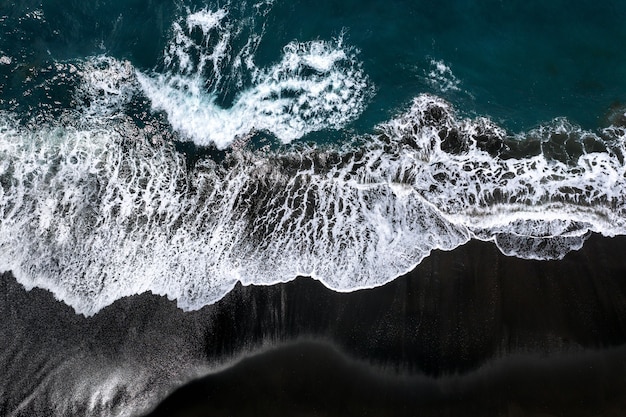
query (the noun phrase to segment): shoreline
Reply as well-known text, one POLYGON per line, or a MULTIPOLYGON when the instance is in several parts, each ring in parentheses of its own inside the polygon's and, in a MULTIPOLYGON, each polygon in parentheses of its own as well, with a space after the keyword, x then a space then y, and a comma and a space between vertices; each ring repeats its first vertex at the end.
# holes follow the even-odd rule
MULTIPOLYGON (((114 415, 124 411, 138 416, 149 411, 177 389, 209 372, 216 381, 247 360, 241 357, 276 357, 272 349, 300 340, 323 341, 354 361, 401 376, 419 376, 436 381, 478 374, 495 363, 518 374, 538 363, 547 371, 569 355, 584 355, 600 352, 595 367, 620 370, 626 359, 622 352, 626 345, 626 237, 606 238, 594 234, 580 251, 572 252, 560 261, 533 261, 503 256, 492 243, 473 241, 451 252, 435 251, 411 272, 381 287, 337 294, 308 277, 272 286, 237 286, 223 300, 197 311, 182 312, 174 302, 150 293, 124 298, 91 317, 83 317, 42 289, 27 291, 8 273, 0 281, 0 313, 6 320, 0 331, 0 371, 6 378, 0 385, 0 414, 8 414, 17 409, 41 415, 114 415), (531 355, 529 367, 514 368, 520 356, 531 355), (265 353, 256 355, 261 347, 265 353)), ((595 381, 588 395, 609 395, 613 390, 601 384, 602 374, 589 374, 586 378, 595 381)), ((513 390, 520 395, 533 388, 533 380, 524 380, 513 390)), ((563 375, 586 375, 583 367, 564 367, 563 375)), ((498 389, 496 381, 486 373, 484 383, 498 389)), ((334 364, 332 355, 322 354, 321 358, 334 364)), ((577 388, 575 397, 584 397, 584 391, 577 388)), ((616 387, 626 399, 626 388, 616 387)))

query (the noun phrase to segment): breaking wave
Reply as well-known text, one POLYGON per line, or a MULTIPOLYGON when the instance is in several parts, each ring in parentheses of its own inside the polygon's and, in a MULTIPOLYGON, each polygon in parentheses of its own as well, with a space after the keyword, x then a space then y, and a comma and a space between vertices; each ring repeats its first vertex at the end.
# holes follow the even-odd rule
POLYGON ((12 270, 24 286, 46 288, 81 314, 91 315, 121 297, 148 291, 175 299, 182 309, 196 309, 220 299, 236 284, 273 284, 309 274, 337 292, 379 286, 410 270, 434 249, 450 250, 474 238, 494 241, 505 254, 527 258, 556 259, 581 246, 591 231, 610 236, 626 233, 624 144, 626 130, 615 125, 597 133, 586 132, 562 119, 527 133, 524 138, 512 136, 486 118, 460 119, 449 104, 434 96, 422 95, 400 116, 377 127, 377 133, 358 138, 350 146, 323 148, 297 145, 275 151, 242 149, 229 151, 221 162, 204 157, 191 167, 161 127, 152 122, 140 127, 126 116, 87 119, 82 113, 67 116, 82 120, 33 129, 24 127, 4 113, 0 130, 0 270, 12 270))

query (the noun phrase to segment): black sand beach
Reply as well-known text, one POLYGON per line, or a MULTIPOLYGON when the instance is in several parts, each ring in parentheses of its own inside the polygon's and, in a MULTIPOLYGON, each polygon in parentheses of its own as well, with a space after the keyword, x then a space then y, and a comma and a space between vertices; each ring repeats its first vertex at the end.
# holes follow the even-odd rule
MULTIPOLYGON (((177 390, 149 415, 155 416, 288 415, 565 416, 617 416, 626 413, 626 261, 626 238, 591 237, 582 250, 568 254, 563 261, 532 261, 503 256, 492 244, 474 241, 451 252, 435 252, 410 273, 380 288, 343 294, 330 291, 314 280, 303 278, 271 287, 239 286, 220 302, 194 312, 181 312, 172 301, 148 294, 122 299, 91 318, 79 316, 44 290, 26 291, 7 273, 1 279, 0 313, 6 320, 0 331, 3 382, 1 386, 0 415, 44 415, 55 407, 55 383, 78 384, 87 373, 97 378, 101 369, 128 370, 143 375, 142 395, 151 395, 150 405, 195 376, 210 374, 177 390), (25 402, 35 392, 35 400, 25 402)), ((115 411, 135 401, 138 394, 127 391, 118 392, 101 405, 115 411)), ((81 416, 81 408, 75 405, 72 412, 81 416)))
POLYGON ((626 417, 626 53, 626 1, 429 1, 157 0, 43 1, 0 1, 0 417, 313 416, 501 416, 626 417), (421 258, 414 270, 377 288, 366 289, 407 271, 421 258), (469 235, 499 243, 470 241, 469 235))
POLYGON ((626 351, 625 347, 567 353, 510 355, 492 361, 475 371, 438 378, 401 375, 353 361, 329 346, 321 343, 301 342, 272 350, 246 359, 227 370, 191 383, 176 392, 159 406, 150 416, 172 417, 253 415, 316 416, 590 416, 621 416, 626 408, 626 381, 626 351))

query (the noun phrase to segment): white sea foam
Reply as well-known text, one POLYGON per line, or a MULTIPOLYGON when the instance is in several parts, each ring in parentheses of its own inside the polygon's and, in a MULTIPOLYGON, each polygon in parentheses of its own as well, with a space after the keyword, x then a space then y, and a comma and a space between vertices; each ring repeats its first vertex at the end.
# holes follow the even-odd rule
POLYGON ((77 101, 81 103, 84 114, 100 117, 105 116, 114 116, 121 113, 125 107, 137 93, 138 85, 135 75, 135 70, 129 61, 120 61, 107 56, 97 56, 82 63, 79 70, 74 64, 69 64, 68 72, 80 72, 81 81, 75 94, 77 101))
POLYGON ((527 258, 556 259, 581 246, 591 231, 610 236, 626 233, 624 200, 626 170, 620 154, 626 135, 623 128, 612 127, 602 134, 609 135, 615 148, 609 152, 581 153, 575 161, 562 162, 543 155, 501 158, 480 148, 487 138, 500 138, 505 133, 486 119, 457 119, 449 105, 436 97, 420 95, 406 113, 380 126, 364 147, 341 151, 300 148, 280 153, 233 151, 223 164, 205 160, 191 170, 169 141, 153 140, 156 126, 138 127, 124 117, 81 120, 80 128, 55 126, 25 129, 3 114, 0 132, 0 270, 12 270, 24 286, 47 288, 82 314, 92 314, 121 297, 148 291, 175 299, 183 309, 196 309, 221 299, 235 284, 273 284, 309 274, 339 292, 381 285, 414 267, 434 249, 450 250, 473 238, 494 241, 504 253, 527 258), (452 130, 459 149, 442 150, 452 130))
POLYGON ((430 67, 426 74, 426 78, 430 84, 444 93, 450 91, 459 91, 461 82, 453 73, 450 67, 442 60, 430 59, 430 67))
MULTIPOLYGON (((13 271, 24 286, 46 288, 81 313, 91 314, 122 296, 150 291, 177 299, 182 308, 197 308, 220 299, 236 282, 266 284, 289 280, 300 274, 314 275, 330 287, 344 291, 377 284, 405 271, 410 264, 424 257, 434 247, 452 248, 468 239, 466 233, 442 221, 433 208, 419 199, 395 199, 387 186, 363 189, 342 178, 349 170, 318 174, 295 166, 295 174, 269 160, 251 155, 237 155, 233 161, 235 168, 226 171, 208 162, 188 177, 181 157, 168 146, 153 150, 136 130, 124 128, 82 130, 55 128, 32 132, 21 131, 6 121, 2 133, 2 174, 3 183, 0 269, 13 271), (122 146, 125 139, 114 131, 125 132, 133 137, 131 146, 122 146)), ((287 155, 297 161, 300 154, 287 155)))
POLYGON ((166 72, 138 73, 137 77, 144 93, 151 101, 153 109, 165 112, 172 127, 185 138, 201 146, 214 145, 223 150, 237 139, 255 130, 270 132, 285 144, 314 131, 340 128, 356 118, 362 111, 371 91, 354 51, 344 46, 341 40, 329 41, 291 42, 284 47, 282 59, 268 68, 256 68, 253 53, 260 40, 260 35, 254 34, 242 50, 234 50, 231 41, 241 29, 228 22, 228 13, 221 9, 215 12, 203 10, 188 15, 183 22, 174 23, 172 40, 165 51, 166 72), (234 78, 231 73, 244 70, 249 73, 251 84, 236 94, 232 106, 225 108, 218 104, 218 88, 226 89, 221 80, 234 78), (201 31, 201 37, 194 36, 195 31, 201 31))
MULTIPOLYGON (((456 120, 449 105, 441 100, 430 96, 419 96, 408 113, 384 126, 383 131, 388 135, 411 139, 429 168, 413 167, 401 175, 413 178, 419 194, 440 209, 442 214, 452 223, 465 225, 474 237, 495 241, 504 253, 527 258, 545 259, 560 258, 571 250, 580 248, 591 230, 609 236, 626 233, 626 222, 624 202, 624 179, 626 171, 623 161, 624 129, 612 128, 610 135, 616 147, 611 151, 586 153, 583 146, 586 139, 602 140, 596 135, 559 120, 540 129, 545 139, 548 129, 555 138, 566 133, 581 143, 582 153, 574 159, 564 151, 562 156, 566 161, 549 158, 544 154, 520 158, 498 158, 477 146, 476 137, 487 129, 493 137, 503 138, 503 131, 496 126, 485 126, 486 120, 456 120), (467 148, 461 152, 442 152, 440 140, 441 132, 455 130, 461 139, 467 141, 467 148), (434 124, 438 136, 433 140, 433 126, 423 122, 432 108, 442 109, 442 121, 434 124)), ((537 130, 527 134, 527 140, 537 135, 537 130)))
POLYGON ((172 39, 167 47, 164 59, 167 67, 174 69, 177 75, 187 74, 201 77, 208 63, 212 66, 214 76, 220 77, 221 73, 220 65, 221 61, 227 58, 231 27, 224 22, 228 12, 224 9, 218 9, 215 13, 205 9, 187 15, 183 22, 175 22, 172 27, 172 39), (198 42, 192 35, 195 28, 202 32, 202 39, 198 42))

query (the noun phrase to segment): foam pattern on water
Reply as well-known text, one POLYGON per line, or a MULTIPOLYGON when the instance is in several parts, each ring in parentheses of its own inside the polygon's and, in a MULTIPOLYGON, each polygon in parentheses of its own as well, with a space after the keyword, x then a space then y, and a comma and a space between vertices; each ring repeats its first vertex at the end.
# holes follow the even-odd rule
POLYGON ((343 45, 342 39, 327 41, 318 40, 305 42, 294 41, 284 46, 281 60, 267 68, 258 68, 254 62, 254 55, 262 34, 252 33, 243 47, 237 48, 234 41, 250 22, 230 22, 226 8, 215 11, 205 9, 191 13, 173 25, 172 38, 164 53, 165 68, 160 72, 136 73, 144 94, 149 98, 155 111, 164 111, 172 127, 182 135, 182 139, 192 141, 201 146, 213 145, 224 150, 237 139, 244 137, 255 131, 269 132, 285 144, 312 132, 327 129, 339 129, 355 119, 363 110, 372 90, 353 49, 343 45), (229 89, 234 82, 237 92, 231 107, 220 106, 218 93, 229 89), (246 78, 250 78, 249 85, 243 85, 246 78))
MULTIPOLYGON (((405 113, 377 127, 377 133, 357 139, 351 147, 322 149, 298 146, 278 151, 238 149, 229 152, 221 163, 206 158, 191 168, 159 126, 147 120, 141 127, 124 115, 96 117, 81 112, 69 113, 57 124, 25 127, 4 113, 0 118, 0 270, 12 270, 24 286, 46 288, 82 314, 93 314, 121 297, 148 291, 175 299, 182 309, 196 309, 220 299, 237 283, 269 285, 309 274, 337 292, 379 286, 410 270, 434 249, 450 250, 474 238, 493 241, 506 254, 527 258, 556 259, 581 246, 591 231, 610 236, 625 233, 624 189, 624 127, 613 126, 595 134, 571 128, 565 139, 604 147, 603 151, 587 152, 582 146, 566 154, 551 150, 556 157, 547 157, 541 152, 518 158, 516 147, 545 143, 531 131, 526 141, 510 136, 487 118, 459 119, 449 104, 435 96, 419 95, 405 113)), ((552 123, 554 138, 561 138, 563 123, 552 123)))
MULTIPOLYGON (((66 71, 71 73, 78 72, 81 79, 74 94, 81 109, 86 116, 115 116, 123 112, 137 92, 137 84, 134 67, 127 61, 121 61, 105 56, 97 56, 81 64, 79 68, 72 64, 68 64, 66 71)), ((65 69, 63 65, 56 65, 61 69, 65 69)))
MULTIPOLYGON (((176 298, 182 308, 197 308, 222 298, 236 282, 266 284, 293 279, 297 275, 313 275, 332 288, 345 291, 379 284, 405 271, 434 247, 450 249, 467 240, 467 232, 442 220, 434 208, 419 199, 395 199, 390 187, 363 185, 346 178, 350 168, 315 173, 314 160, 320 156, 313 151, 266 157, 250 154, 235 154, 228 160, 229 170, 206 161, 188 176, 183 159, 167 145, 154 150, 138 130, 124 125, 116 130, 132 135, 132 143, 110 128, 83 130, 56 128, 30 132, 20 131, 8 124, 2 128, 2 212, 0 269, 13 271, 25 286, 46 288, 81 313, 92 314, 120 297, 148 291, 176 298)), ((359 163, 355 158, 348 165, 359 163)))
POLYGON ((429 63, 430 67, 428 71, 425 72, 426 79, 430 85, 436 88, 443 93, 446 93, 450 91, 459 91, 461 82, 453 73, 450 67, 441 60, 430 59, 429 63))

